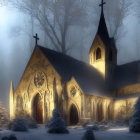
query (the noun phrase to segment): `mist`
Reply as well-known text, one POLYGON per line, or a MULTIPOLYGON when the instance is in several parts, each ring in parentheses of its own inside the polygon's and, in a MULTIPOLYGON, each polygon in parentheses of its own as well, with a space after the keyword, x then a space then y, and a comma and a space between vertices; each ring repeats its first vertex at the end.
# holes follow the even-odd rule
MULTIPOLYGON (((38 33, 39 39, 39 45, 53 49, 51 42, 46 38, 47 44, 44 41, 44 33, 35 21, 35 26, 32 33, 32 30, 30 24, 30 16, 12 7, 8 6, 2 6, 0 9, 0 43, 1 41, 0 50, 0 65, 1 63, 0 70, 0 102, 3 102, 4 106, 8 109, 9 101, 9 92, 11 79, 13 81, 14 89, 15 90, 30 58, 35 45, 35 42, 31 34, 38 33)), ((116 45, 118 51, 117 60, 117 64, 119 65, 130 62, 140 60, 140 38, 139 34, 140 30, 140 22, 136 13, 136 8, 134 3, 129 11, 129 15, 123 20, 123 25, 119 31, 120 35, 124 31, 125 31, 123 35, 117 40, 116 45)), ((73 41, 75 45, 67 54, 75 58, 83 61, 89 63, 88 53, 92 43, 98 27, 99 17, 100 19, 100 13, 99 2, 98 0, 94 1, 90 0, 88 1, 94 6, 91 10, 89 16, 89 23, 86 27, 82 28, 75 26, 72 30, 71 28, 71 32, 74 35, 69 39, 73 41)), ((106 18, 108 4, 106 0, 105 12, 104 13, 106 18)), ((107 26, 109 30, 109 25, 107 21, 107 26)), ((111 35, 111 31, 109 31, 110 37, 111 35)), ((113 9, 114 4, 111 8, 113 9)))

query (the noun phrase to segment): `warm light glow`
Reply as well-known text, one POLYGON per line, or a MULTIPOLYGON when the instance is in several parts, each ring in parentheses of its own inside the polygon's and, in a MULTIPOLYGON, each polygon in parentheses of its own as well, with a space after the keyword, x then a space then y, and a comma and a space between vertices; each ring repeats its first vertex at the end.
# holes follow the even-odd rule
POLYGON ((119 119, 117 118, 121 116, 124 117, 130 117, 132 115, 133 111, 134 104, 136 103, 137 98, 129 98, 131 99, 123 100, 119 100, 115 101, 114 106, 114 119, 116 120, 119 119))
POLYGON ((9 105, 10 111, 10 119, 11 121, 14 117, 14 112, 13 108, 14 110, 13 101, 13 91, 14 93, 13 88, 12 82, 11 80, 10 93, 10 102, 9 103, 10 107, 9 105))
POLYGON ((98 60, 92 64, 91 64, 97 71, 98 69, 98 71, 105 79, 105 62, 102 60, 98 60))
POLYGON ((105 47, 100 38, 98 35, 96 35, 95 40, 98 40, 96 41, 95 41, 93 45, 89 55, 90 57, 90 65, 92 65, 103 77, 104 79, 105 77, 106 70, 105 72, 106 67, 105 52, 105 47), (99 47, 101 51, 101 54, 100 59, 96 59, 96 54, 97 56, 96 52, 99 47), (97 43, 99 40, 100 44, 100 45, 97 43))

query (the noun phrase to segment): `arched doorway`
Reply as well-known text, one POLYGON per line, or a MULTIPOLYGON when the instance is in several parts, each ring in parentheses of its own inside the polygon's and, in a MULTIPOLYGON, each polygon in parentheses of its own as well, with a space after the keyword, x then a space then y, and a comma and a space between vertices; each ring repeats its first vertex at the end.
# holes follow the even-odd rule
POLYGON ((97 106, 97 121, 99 121, 99 122, 103 120, 103 108, 102 103, 98 103, 97 106))
POLYGON ((79 119, 78 115, 78 111, 75 105, 73 103, 70 108, 70 124, 72 125, 76 125, 78 123, 79 119))
POLYGON ((113 108, 112 110, 112 105, 111 102, 108 106, 108 120, 112 120, 113 117, 112 116, 113 108))
POLYGON ((38 94, 34 97, 33 102, 33 116, 34 118, 37 122, 38 123, 40 124, 43 123, 43 110, 41 98, 39 94, 38 94))

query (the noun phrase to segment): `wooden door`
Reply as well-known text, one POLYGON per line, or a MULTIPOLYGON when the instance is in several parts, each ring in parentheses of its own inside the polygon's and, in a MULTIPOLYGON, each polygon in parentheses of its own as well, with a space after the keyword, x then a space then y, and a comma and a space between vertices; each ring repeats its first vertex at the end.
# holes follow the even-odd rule
POLYGON ((33 106, 33 116, 34 118, 37 122, 38 123, 40 124, 43 123, 43 110, 41 98, 39 94, 37 94, 34 99, 33 106))

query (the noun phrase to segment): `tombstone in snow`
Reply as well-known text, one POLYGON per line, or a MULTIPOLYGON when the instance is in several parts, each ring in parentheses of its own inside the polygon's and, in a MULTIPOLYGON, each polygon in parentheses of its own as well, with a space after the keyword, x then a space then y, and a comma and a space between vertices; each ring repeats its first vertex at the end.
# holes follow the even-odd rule
POLYGON ((60 117, 59 112, 58 113, 57 109, 54 109, 52 113, 53 116, 50 121, 48 125, 48 129, 49 127, 48 132, 51 133, 69 133, 69 132, 66 127, 64 120, 60 117))
POLYGON ((88 127, 83 137, 82 136, 82 140, 95 140, 95 139, 92 128, 90 127, 88 127))
POLYGON ((135 105, 134 113, 133 114, 132 118, 130 122, 129 130, 132 132, 139 132, 140 134, 140 97, 139 97, 135 105))

